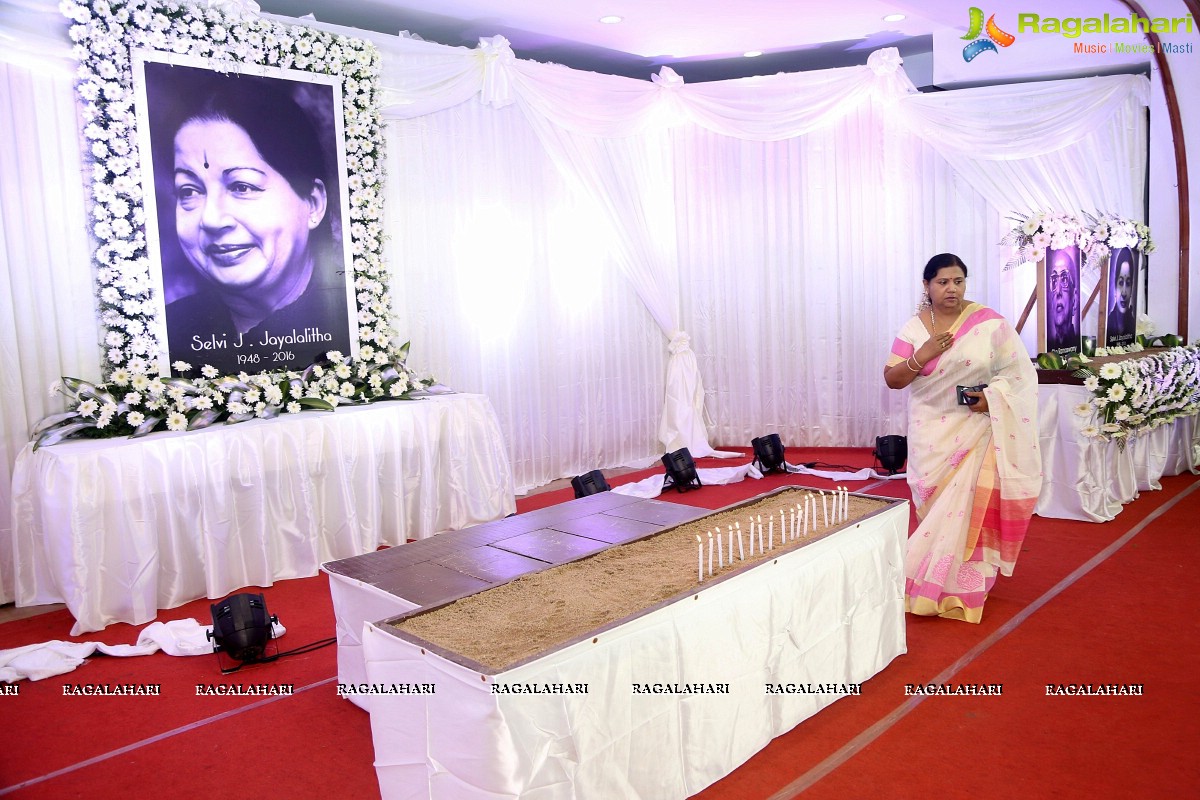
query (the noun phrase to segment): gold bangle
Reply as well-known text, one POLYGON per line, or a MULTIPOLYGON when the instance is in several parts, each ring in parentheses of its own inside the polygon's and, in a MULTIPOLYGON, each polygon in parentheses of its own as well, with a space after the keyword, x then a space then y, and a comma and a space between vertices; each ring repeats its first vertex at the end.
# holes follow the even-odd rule
POLYGON ((905 365, 913 372, 919 374, 924 365, 915 359, 915 354, 909 357, 905 362, 905 365), (910 360, 914 362, 918 365, 917 368, 914 368, 908 363, 910 360))

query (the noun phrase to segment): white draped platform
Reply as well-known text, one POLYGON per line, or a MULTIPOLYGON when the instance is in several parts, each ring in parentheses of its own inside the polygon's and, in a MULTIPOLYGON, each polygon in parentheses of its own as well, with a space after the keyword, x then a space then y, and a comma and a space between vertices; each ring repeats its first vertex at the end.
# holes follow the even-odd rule
POLYGON ((511 470, 495 412, 485 395, 453 394, 345 408, 332 413, 309 412, 270 421, 254 420, 216 430, 154 434, 145 438, 74 441, 19 454, 13 481, 13 524, 18 606, 64 602, 76 619, 72 634, 98 630, 114 622, 143 623, 155 618, 157 611, 203 597, 218 598, 246 586, 270 586, 275 580, 316 575, 320 564, 502 517, 515 511, 511 470))
POLYGON ((1087 438, 1080 432, 1092 420, 1078 415, 1073 408, 1094 399, 1094 394, 1081 385, 1045 384, 1039 386, 1039 441, 1042 452, 1044 478, 1035 513, 1044 517, 1100 522, 1111 520, 1121 511, 1122 505, 1136 499, 1140 491, 1161 489, 1161 477, 1195 471, 1200 461, 1200 430, 1195 416, 1184 417, 1127 441, 1123 448, 1118 442, 1087 438))
POLYGON ((659 800, 688 797, 733 771, 769 742, 870 678, 906 649, 903 604, 903 556, 908 527, 908 504, 899 501, 844 531, 743 572, 698 588, 695 593, 503 672, 490 675, 406 639, 385 623, 367 623, 362 630, 367 682, 381 686, 424 685, 425 693, 380 693, 371 697, 370 710, 377 771, 383 798, 437 800, 492 798, 611 798, 659 800), (671 684, 727 685, 727 691, 713 694, 660 691, 671 684), (570 685, 572 693, 497 693, 497 689, 570 685), (768 693, 767 684, 791 686, 792 693, 768 693))

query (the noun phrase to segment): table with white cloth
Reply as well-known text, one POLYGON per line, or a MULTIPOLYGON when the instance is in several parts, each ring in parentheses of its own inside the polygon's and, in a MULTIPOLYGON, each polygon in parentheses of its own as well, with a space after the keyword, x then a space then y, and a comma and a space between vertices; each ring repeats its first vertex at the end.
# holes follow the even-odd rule
POLYGON ((895 501, 842 531, 749 569, 702 585, 687 594, 495 674, 411 641, 386 622, 367 623, 363 632, 367 687, 381 687, 369 703, 377 771, 382 797, 446 800, 453 798, 687 798, 731 772, 776 737, 855 689, 906 650, 903 564, 909 512, 905 501, 895 501), (682 691, 684 685, 718 687, 718 691, 682 691))
POLYGON ((1038 388, 1039 439, 1044 477, 1035 512, 1038 516, 1100 522, 1114 519, 1124 505, 1137 498, 1140 491, 1161 489, 1161 477, 1195 471, 1200 461, 1200 428, 1194 415, 1180 418, 1121 443, 1086 437, 1081 431, 1093 420, 1075 413, 1075 407, 1092 401, 1096 396, 1082 385, 1062 384, 1041 384, 1038 388))
POLYGON ((77 620, 71 634, 99 630, 114 622, 143 623, 155 618, 157 611, 203 597, 218 598, 243 587, 271 585, 275 580, 316 575, 320 564, 502 517, 515 511, 511 469, 495 411, 485 395, 447 394, 309 413, 188 432, 164 432, 137 439, 77 440, 20 452, 14 471, 12 512, 17 606, 64 602, 77 620))

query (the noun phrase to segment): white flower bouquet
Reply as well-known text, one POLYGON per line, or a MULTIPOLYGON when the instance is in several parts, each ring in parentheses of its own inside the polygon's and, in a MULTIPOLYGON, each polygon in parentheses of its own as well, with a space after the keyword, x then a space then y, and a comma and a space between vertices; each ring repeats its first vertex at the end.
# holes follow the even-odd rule
POLYGON ((1200 413, 1200 346, 1192 345, 1187 347, 1179 347, 1116 363, 1107 363, 1097 369, 1090 366, 1081 367, 1075 374, 1084 380, 1084 386, 1095 395, 1091 404, 1076 408, 1077 415, 1087 416, 1094 410, 1097 424, 1086 425, 1083 431, 1085 436, 1120 441, 1169 423, 1180 417, 1200 413))
POLYGON ((1000 244, 1014 248, 1014 253, 1005 266, 1006 271, 1024 263, 1035 263, 1043 260, 1047 249, 1062 249, 1076 245, 1082 246, 1086 240, 1086 228, 1082 221, 1073 214, 1038 211, 1026 217, 1010 217, 1016 224, 1001 240, 1000 244))

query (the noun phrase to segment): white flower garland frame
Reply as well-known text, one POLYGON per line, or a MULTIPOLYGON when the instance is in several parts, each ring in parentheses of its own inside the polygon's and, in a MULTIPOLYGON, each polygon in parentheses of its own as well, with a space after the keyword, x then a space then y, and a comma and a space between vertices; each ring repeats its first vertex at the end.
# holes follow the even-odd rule
POLYGON ((395 346, 381 225, 383 142, 377 80, 382 61, 376 47, 365 41, 262 19, 253 3, 242 0, 210 0, 206 3, 159 0, 62 0, 60 10, 71 22, 70 33, 80 65, 76 90, 83 104, 84 134, 92 157, 92 231, 99 241, 94 255, 105 352, 100 385, 65 377, 51 389, 68 397, 68 411, 47 417, 32 431, 37 447, 76 437, 143 436, 162 426, 175 431, 315 409, 331 411, 340 404, 407 398, 435 382, 431 377, 417 378, 406 365, 408 345, 395 346), (264 372, 223 377, 213 366, 174 362, 176 373, 198 373, 187 379, 156 374, 165 343, 155 338, 157 308, 152 293, 134 102, 131 49, 149 49, 198 57, 228 72, 247 64, 301 70, 341 77, 343 106, 352 271, 358 310, 358 351, 356 359, 334 352, 301 372, 264 372))
POLYGON ((84 130, 92 161, 92 231, 99 243, 94 253, 105 355, 103 377, 152 375, 165 344, 154 337, 156 308, 150 297, 152 286, 147 246, 130 50, 137 48, 191 55, 208 60, 217 70, 236 71, 242 64, 281 67, 341 77, 350 211, 349 232, 358 312, 359 363, 382 364, 392 361, 391 346, 396 333, 391 326, 387 274, 382 255, 381 195, 383 138, 376 83, 382 60, 370 42, 263 19, 234 2, 196 4, 147 0, 64 0, 59 8, 72 22, 70 33, 80 63, 77 90, 83 104, 84 130))

